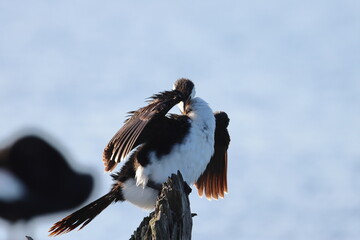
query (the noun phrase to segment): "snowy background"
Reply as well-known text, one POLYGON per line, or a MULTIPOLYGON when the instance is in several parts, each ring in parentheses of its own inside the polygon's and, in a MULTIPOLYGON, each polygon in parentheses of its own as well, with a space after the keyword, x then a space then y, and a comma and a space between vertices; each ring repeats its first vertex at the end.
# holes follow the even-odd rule
MULTIPOLYGON (((193 239, 295 240, 300 239, 326 240, 331 239, 360 240, 360 2, 355 0, 251 1, 121 1, 90 1, 0 0, 0 139, 1 147, 24 129, 36 128, 47 133, 49 137, 60 144, 74 165, 85 171, 92 171, 97 180, 96 188, 88 201, 93 200, 108 191, 111 181, 101 162, 102 149, 121 126, 127 112, 143 106, 145 98, 155 93, 172 88, 173 81, 185 76, 195 82, 198 96, 208 101, 213 110, 222 110, 228 113, 231 120, 229 129, 232 139, 229 151, 229 193, 225 199, 214 201, 198 198, 194 190, 191 196, 191 210, 199 215, 194 218, 193 239)), ((147 212, 128 203, 111 205, 86 228, 55 238, 61 240, 128 239, 147 212)), ((70 211, 35 219, 25 232, 38 240, 48 239, 47 229, 70 211)), ((0 240, 6 239, 8 224, 0 218, 0 240)))

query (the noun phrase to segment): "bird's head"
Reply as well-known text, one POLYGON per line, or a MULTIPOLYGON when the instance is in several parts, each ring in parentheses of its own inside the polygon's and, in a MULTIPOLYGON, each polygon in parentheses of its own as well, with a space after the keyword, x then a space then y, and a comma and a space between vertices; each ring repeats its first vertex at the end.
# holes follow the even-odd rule
POLYGON ((195 88, 194 84, 191 80, 183 78, 182 78, 180 79, 179 79, 174 83, 173 90, 176 90, 182 93, 183 95, 183 101, 179 102, 178 106, 183 114, 186 114, 188 105, 190 104, 191 100, 191 99, 195 97, 195 88))

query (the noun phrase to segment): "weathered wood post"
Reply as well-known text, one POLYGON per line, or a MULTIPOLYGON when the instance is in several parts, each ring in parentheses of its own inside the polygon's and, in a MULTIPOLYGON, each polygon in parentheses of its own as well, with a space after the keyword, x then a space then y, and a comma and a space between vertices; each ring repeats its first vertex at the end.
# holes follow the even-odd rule
POLYGON ((172 174, 168 181, 162 185, 162 191, 158 198, 155 209, 148 217, 145 217, 130 239, 133 240, 149 240, 153 239, 162 240, 187 240, 191 239, 192 223, 192 217, 188 195, 186 192, 187 186, 179 172, 176 174, 172 174))

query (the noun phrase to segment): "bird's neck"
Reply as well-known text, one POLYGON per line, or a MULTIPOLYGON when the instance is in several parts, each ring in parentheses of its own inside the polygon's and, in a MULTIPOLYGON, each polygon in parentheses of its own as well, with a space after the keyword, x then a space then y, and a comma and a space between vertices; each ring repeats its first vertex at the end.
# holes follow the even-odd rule
POLYGON ((196 97, 191 100, 190 109, 190 110, 187 114, 187 115, 191 120, 193 124, 200 125, 204 125, 209 128, 210 131, 214 131, 215 127, 215 120, 214 115, 212 110, 209 106, 207 102, 206 102, 200 98, 196 97))

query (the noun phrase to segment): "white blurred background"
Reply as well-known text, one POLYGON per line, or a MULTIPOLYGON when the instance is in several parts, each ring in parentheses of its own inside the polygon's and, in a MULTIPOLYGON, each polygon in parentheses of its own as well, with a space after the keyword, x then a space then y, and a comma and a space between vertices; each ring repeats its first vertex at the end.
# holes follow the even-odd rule
MULTIPOLYGON (((232 140, 229 151, 229 167, 228 171, 229 193, 225 199, 214 201, 198 198, 195 189, 191 196, 191 210, 199 215, 194 218, 193 239, 243 239, 247 240, 330 239, 355 240, 360 238, 360 2, 351 0, 305 1, 227 1, 109 1, 82 0, 68 1, 9 1, 1 0, 0 6, 0 146, 4 145, 24 129, 35 128, 45 132, 59 143, 77 168, 95 173, 97 186, 89 200, 93 200, 107 192, 111 183, 109 175, 103 172, 101 157, 103 148, 117 130, 121 127, 127 112, 143 106, 145 99, 155 93, 172 88, 173 82, 180 77, 187 77, 195 82, 198 96, 208 101, 213 110, 222 110, 227 112, 231 120, 229 128, 232 140)), ((128 239, 147 212, 127 203, 111 205, 83 230, 61 236, 56 239, 128 239)), ((47 239, 47 229, 70 211, 35 219, 25 231, 36 240, 47 239)), ((0 218, 0 239, 6 239, 8 224, 0 218)))

